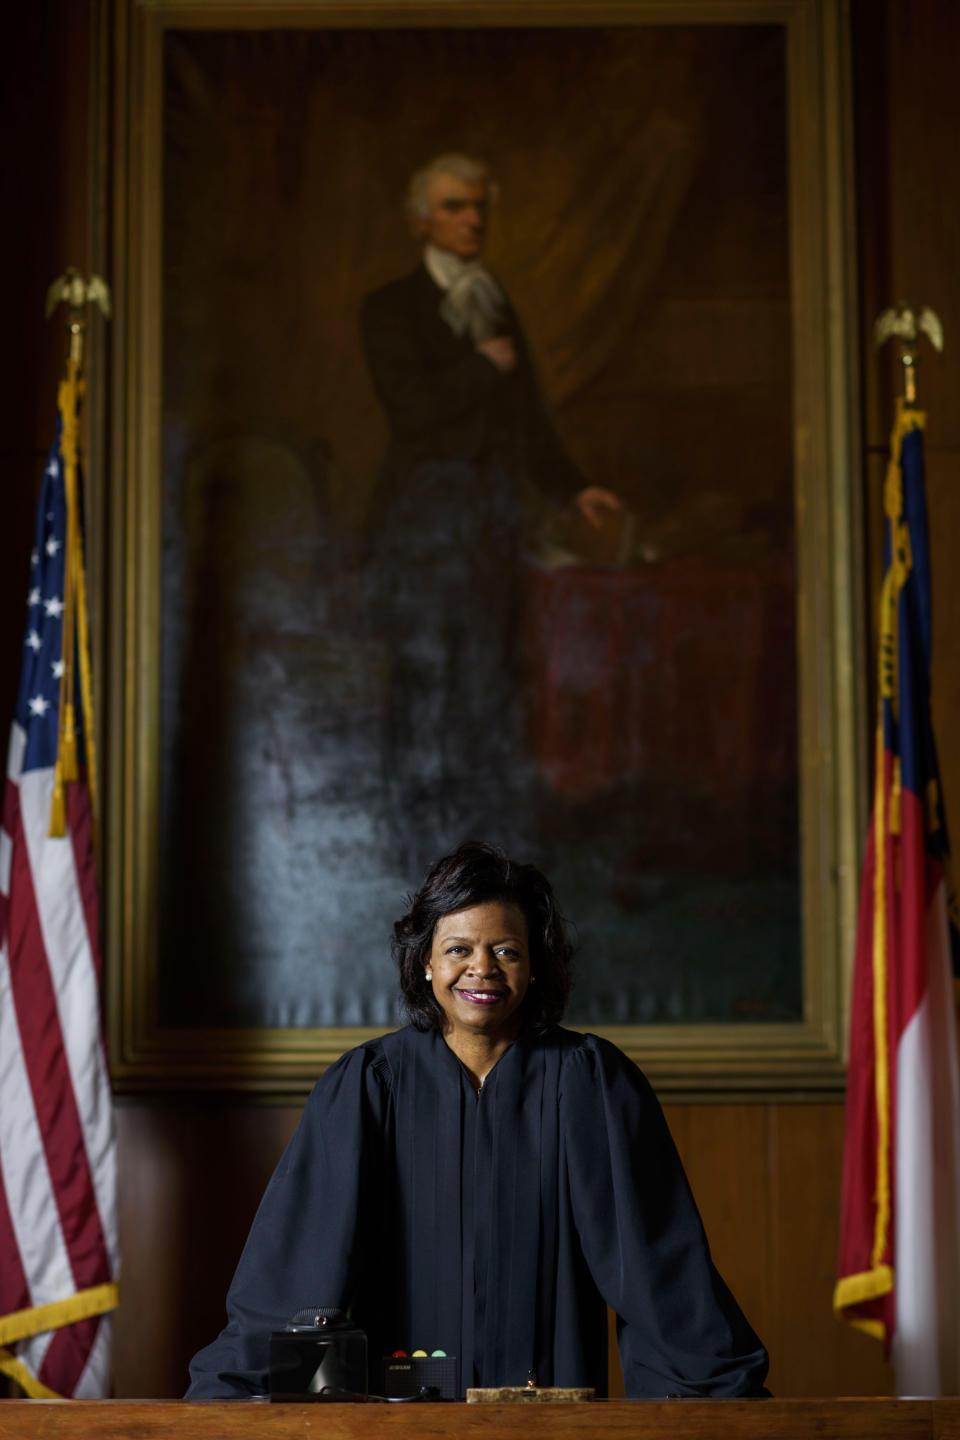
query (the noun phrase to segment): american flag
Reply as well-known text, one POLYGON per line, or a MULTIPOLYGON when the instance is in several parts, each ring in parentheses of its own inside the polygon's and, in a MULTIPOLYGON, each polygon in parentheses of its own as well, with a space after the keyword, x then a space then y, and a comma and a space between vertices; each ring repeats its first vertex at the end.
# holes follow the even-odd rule
POLYGON ((22 673, 10 741, 0 840, 0 1368, 32 1396, 95 1397, 107 1394, 110 1382, 110 1322, 107 1312, 116 1305, 115 1141, 101 1018, 101 971, 90 795, 86 781, 79 687, 76 698, 79 779, 66 785, 66 835, 50 836, 63 655, 68 502, 62 439, 64 403, 45 471, 32 552, 22 673))

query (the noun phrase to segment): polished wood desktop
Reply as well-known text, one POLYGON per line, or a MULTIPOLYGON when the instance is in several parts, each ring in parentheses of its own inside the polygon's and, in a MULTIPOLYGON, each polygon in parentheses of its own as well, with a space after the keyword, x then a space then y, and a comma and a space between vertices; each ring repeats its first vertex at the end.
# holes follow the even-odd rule
POLYGON ((696 1400, 489 1405, 445 1404, 286 1404, 203 1401, 0 1401, 0 1440, 180 1440, 406 1440, 576 1440, 634 1440, 841 1440, 960 1440, 960 1399, 842 1399, 696 1400))

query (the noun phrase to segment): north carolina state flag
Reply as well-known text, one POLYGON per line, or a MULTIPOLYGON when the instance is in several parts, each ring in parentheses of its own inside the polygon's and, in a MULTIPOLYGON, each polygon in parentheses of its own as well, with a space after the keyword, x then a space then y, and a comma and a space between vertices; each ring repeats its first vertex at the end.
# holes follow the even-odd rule
POLYGON ((879 677, 874 800, 862 879, 852 1004, 840 1248, 834 1311, 884 1342, 895 1368, 898 1394, 920 1395, 956 1394, 960 1385, 960 1115, 953 955, 959 952, 947 876, 948 844, 930 711, 930 577, 922 441, 925 416, 900 401, 885 486, 885 562, 880 605, 879 677))

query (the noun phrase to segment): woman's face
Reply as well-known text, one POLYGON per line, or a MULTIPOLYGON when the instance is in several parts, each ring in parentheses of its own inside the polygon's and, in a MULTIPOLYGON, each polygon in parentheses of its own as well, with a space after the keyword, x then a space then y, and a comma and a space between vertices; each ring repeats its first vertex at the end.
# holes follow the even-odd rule
POLYGON ((527 921, 518 906, 501 902, 487 902, 443 916, 437 923, 425 968, 432 971, 432 992, 444 1013, 447 1030, 502 1039, 515 1033, 519 1010, 531 981, 527 921))

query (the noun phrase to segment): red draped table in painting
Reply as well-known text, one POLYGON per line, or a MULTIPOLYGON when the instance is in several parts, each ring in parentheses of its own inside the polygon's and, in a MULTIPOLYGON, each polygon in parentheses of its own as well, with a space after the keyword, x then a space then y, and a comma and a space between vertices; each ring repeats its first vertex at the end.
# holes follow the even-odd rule
POLYGON ((529 739, 539 770, 555 791, 574 799, 588 799, 618 784, 651 780, 734 790, 754 782, 789 782, 796 772, 796 700, 793 569, 774 559, 741 566, 690 557, 635 568, 607 569, 573 566, 530 574, 527 627, 529 739))

